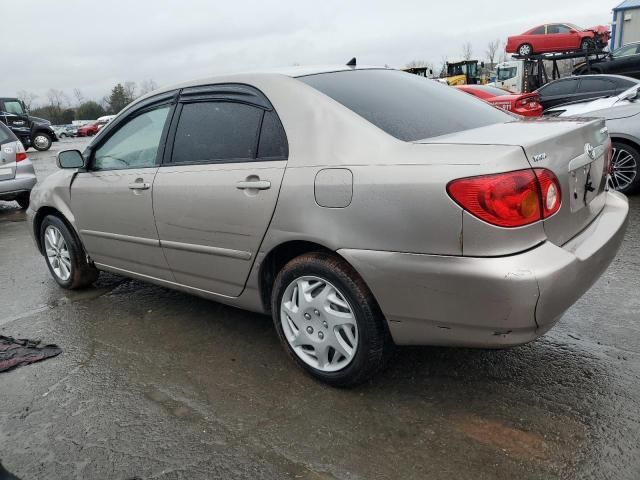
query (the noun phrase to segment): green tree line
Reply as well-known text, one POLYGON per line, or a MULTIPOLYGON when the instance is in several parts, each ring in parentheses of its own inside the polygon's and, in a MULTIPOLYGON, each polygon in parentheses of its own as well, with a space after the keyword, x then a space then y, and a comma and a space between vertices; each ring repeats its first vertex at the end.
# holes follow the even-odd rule
POLYGON ((156 89, 158 85, 152 80, 147 80, 138 85, 134 82, 129 81, 116 84, 111 90, 110 94, 103 97, 101 101, 86 100, 79 89, 74 89, 74 101, 63 91, 51 88, 47 93, 45 101, 41 103, 37 102, 38 96, 28 91, 21 90, 16 94, 26 105, 30 115, 46 119, 57 125, 69 124, 76 120, 94 120, 101 116, 118 113, 127 105, 137 98, 156 89))

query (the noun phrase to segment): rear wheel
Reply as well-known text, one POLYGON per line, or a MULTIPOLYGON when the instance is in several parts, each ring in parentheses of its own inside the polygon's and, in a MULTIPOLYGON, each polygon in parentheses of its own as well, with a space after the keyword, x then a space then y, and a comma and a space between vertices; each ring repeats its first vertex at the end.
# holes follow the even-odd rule
POLYGON ((40 228, 40 235, 41 243, 47 265, 53 277, 60 286, 67 289, 79 289, 89 286, 97 279, 99 272, 95 267, 87 262, 86 255, 80 242, 75 235, 59 217, 53 215, 49 215, 44 218, 40 228))
POLYGON ((610 168, 609 187, 626 194, 633 193, 640 189, 640 174, 638 170, 640 165, 640 154, 637 149, 626 144, 614 141, 613 144, 613 154, 610 168))
POLYGON ((318 252, 303 255, 292 260, 280 271, 275 282, 272 297, 272 315, 279 338, 290 357, 302 368, 316 378, 333 386, 350 387, 366 381, 385 366, 393 347, 384 318, 372 294, 354 270, 340 258, 331 254, 318 252))
POLYGON ((48 135, 49 134, 38 132, 33 139, 33 145, 36 150, 41 151, 46 151, 51 147, 52 141, 51 137, 48 135))
POLYGON ((20 194, 16 199, 16 201, 22 209, 27 209, 29 205, 30 201, 30 192, 25 192, 27 193, 20 194))
POLYGON ((521 56, 528 56, 534 53, 531 45, 526 43, 521 45, 518 48, 518 54, 521 56))

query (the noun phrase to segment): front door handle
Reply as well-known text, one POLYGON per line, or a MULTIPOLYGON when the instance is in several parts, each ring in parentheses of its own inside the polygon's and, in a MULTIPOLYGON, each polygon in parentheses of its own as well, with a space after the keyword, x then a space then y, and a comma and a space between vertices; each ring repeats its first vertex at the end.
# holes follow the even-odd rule
POLYGON ((131 183, 128 186, 129 189, 134 190, 146 190, 150 188, 152 184, 143 182, 136 182, 138 181, 131 183))
POLYGON ((252 180, 250 181, 241 181, 237 182, 236 187, 237 189, 244 190, 252 189, 257 190, 266 190, 271 188, 271 181, 252 180))

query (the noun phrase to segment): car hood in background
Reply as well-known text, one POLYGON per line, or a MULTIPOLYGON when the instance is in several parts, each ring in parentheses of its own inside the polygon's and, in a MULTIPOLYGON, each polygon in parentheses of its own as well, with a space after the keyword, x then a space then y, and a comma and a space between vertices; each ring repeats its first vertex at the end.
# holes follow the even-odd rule
POLYGON ((566 116, 590 113, 593 112, 614 107, 620 107, 628 105, 632 103, 627 100, 621 100, 616 96, 601 98, 591 101, 585 102, 579 102, 555 107, 545 111, 545 115, 551 114, 555 111, 562 111, 561 116, 566 116))
POLYGON ((562 114, 563 117, 567 116, 600 117, 609 120, 614 120, 632 117, 640 113, 640 103, 626 102, 624 104, 616 105, 612 107, 588 112, 586 113, 580 113, 570 114, 566 113, 562 114))

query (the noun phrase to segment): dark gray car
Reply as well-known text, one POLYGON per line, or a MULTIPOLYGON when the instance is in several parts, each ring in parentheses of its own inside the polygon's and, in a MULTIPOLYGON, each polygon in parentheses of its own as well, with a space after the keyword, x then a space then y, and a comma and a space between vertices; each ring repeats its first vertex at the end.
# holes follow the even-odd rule
POLYGON ((637 79, 620 75, 585 75, 563 78, 550 82, 539 88, 536 92, 540 97, 540 102, 545 110, 560 105, 576 102, 617 95, 637 84, 640 83, 637 79))

